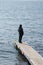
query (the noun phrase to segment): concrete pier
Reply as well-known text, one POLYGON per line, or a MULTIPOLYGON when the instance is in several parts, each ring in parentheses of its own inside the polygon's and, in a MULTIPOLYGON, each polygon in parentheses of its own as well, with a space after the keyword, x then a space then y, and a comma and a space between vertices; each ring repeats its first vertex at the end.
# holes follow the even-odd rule
POLYGON ((26 43, 16 43, 16 46, 26 58, 29 62, 31 65, 43 65, 43 58, 39 53, 26 43))

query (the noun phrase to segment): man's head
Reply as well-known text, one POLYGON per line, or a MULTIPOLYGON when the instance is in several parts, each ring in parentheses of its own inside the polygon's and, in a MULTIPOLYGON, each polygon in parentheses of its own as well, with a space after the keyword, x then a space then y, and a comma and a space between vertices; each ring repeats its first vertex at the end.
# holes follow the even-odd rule
POLYGON ((22 24, 20 24, 20 27, 22 27, 22 24))

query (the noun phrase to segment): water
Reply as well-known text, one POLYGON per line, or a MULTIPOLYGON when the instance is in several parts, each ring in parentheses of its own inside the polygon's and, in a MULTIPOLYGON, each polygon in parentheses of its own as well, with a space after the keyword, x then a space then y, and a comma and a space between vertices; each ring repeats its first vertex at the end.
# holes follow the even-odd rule
POLYGON ((19 24, 22 24, 24 29, 24 36, 22 41, 24 42, 25 41, 26 42, 39 52, 42 57, 43 57, 43 2, 39 1, 33 2, 29 1, 31 2, 27 1, 23 1, 25 2, 21 1, 23 2, 17 1, 16 2, 12 0, 7 1, 9 0, 5 1, 7 0, 0 0, 0 65, 29 65, 27 63, 23 58, 17 51, 14 47, 13 44, 14 41, 17 40, 18 40, 18 30, 19 24))

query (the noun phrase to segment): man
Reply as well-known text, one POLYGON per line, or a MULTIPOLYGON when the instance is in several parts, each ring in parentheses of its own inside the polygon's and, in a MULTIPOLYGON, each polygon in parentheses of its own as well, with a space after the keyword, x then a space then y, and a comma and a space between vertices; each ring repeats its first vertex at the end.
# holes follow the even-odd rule
POLYGON ((19 43, 22 43, 22 38, 24 34, 23 29, 21 23, 18 30, 19 34, 19 43))

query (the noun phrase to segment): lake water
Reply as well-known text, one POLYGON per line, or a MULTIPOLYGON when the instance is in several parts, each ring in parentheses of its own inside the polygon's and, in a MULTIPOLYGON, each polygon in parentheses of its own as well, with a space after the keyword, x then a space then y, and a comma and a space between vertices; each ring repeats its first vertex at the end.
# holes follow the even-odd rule
POLYGON ((40 1, 35 1, 37 2, 33 1, 15 1, 11 0, 13 1, 9 0, 10 1, 6 0, 0 0, 0 65, 29 65, 27 63, 23 58, 17 51, 13 45, 13 42, 18 40, 18 28, 21 23, 23 25, 24 33, 23 40, 21 41, 26 42, 31 46, 43 57, 43 0, 42 2, 40 1))

